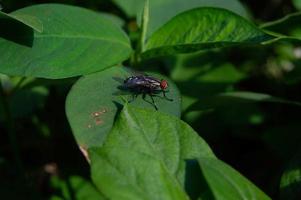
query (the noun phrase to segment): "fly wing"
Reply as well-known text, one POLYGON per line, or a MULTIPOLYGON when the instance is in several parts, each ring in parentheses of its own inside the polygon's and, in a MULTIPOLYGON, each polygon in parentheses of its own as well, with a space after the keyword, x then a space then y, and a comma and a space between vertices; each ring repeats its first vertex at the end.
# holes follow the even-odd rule
POLYGON ((130 88, 135 89, 135 88, 137 89, 143 87, 147 87, 148 83, 145 79, 144 76, 134 76, 127 78, 124 82, 124 87, 129 89, 130 88))
POLYGON ((144 78, 145 80, 149 85, 148 87, 152 89, 156 89, 154 90, 160 89, 160 85, 161 81, 158 79, 154 77, 149 76, 145 76, 144 78))
POLYGON ((124 86, 128 88, 146 88, 155 89, 160 89, 160 80, 154 77, 150 76, 145 73, 137 71, 130 69, 128 69, 132 76, 125 80, 127 81, 124 82, 124 86))
POLYGON ((150 79, 155 80, 159 82, 160 82, 160 80, 147 74, 148 73, 143 72, 128 68, 125 68, 128 72, 132 74, 132 76, 139 77, 145 77, 145 79, 152 78, 150 79))
POLYGON ((161 81, 159 79, 152 76, 150 76, 146 75, 145 77, 144 75, 145 81, 147 81, 154 84, 160 84, 161 81))

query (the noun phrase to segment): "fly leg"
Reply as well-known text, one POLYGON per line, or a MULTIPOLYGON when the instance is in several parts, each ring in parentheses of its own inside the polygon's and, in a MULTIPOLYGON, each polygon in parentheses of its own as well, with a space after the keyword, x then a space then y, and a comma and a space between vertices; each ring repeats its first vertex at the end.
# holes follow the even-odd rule
POLYGON ((138 96, 139 94, 137 92, 136 94, 132 94, 132 99, 128 102, 130 103, 134 101, 138 96))
POLYGON ((142 95, 142 99, 148 103, 152 104, 157 111, 158 109, 153 98, 153 95, 151 94, 148 95, 151 97, 152 102, 150 102, 147 100, 146 99, 146 94, 148 93, 143 93, 142 95))
POLYGON ((164 98, 169 101, 173 101, 173 99, 168 98, 166 95, 166 91, 162 90, 164 98))
POLYGON ((158 109, 153 98, 153 95, 151 94, 149 94, 151 98, 153 105, 154 106, 157 111, 158 109))

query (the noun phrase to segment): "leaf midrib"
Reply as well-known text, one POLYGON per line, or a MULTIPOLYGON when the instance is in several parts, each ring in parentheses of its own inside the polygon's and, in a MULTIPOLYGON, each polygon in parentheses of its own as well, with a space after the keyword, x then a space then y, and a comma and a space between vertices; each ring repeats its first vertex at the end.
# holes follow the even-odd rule
MULTIPOLYGON (((152 143, 147 136, 146 132, 138 119, 135 114, 136 113, 132 113, 132 115, 128 112, 126 113, 127 117, 127 120, 133 118, 135 119, 133 120, 132 120, 143 133, 142 132, 143 137, 145 140, 149 145, 149 146, 155 154, 160 153, 157 149, 152 143)), ((154 158, 160 162, 162 167, 170 177, 174 177, 175 178, 171 180, 179 187, 177 188, 181 188, 181 185, 176 177, 176 175, 170 172, 170 171, 166 165, 166 164, 162 159, 157 157, 158 156, 154 156, 154 158)), ((181 155, 178 156, 181 157, 181 155)), ((179 161, 178 164, 179 166, 179 161)), ((179 153, 181 153, 180 151, 179 153)))
POLYGON ((125 46, 130 47, 129 43, 126 43, 122 41, 118 40, 114 40, 106 38, 101 37, 87 36, 77 35, 79 36, 69 35, 63 35, 53 34, 50 34, 46 35, 35 35, 34 38, 56 38, 73 39, 85 39, 96 40, 100 40, 109 41, 113 43, 119 43, 125 46))
MULTIPOLYGON (((218 41, 200 42, 182 43, 166 45, 149 47, 147 46, 146 45, 146 49, 143 53, 150 51, 166 48, 172 48, 181 46, 185 47, 186 46, 191 46, 196 45, 194 46, 201 45, 207 45, 224 44, 252 44, 254 43, 246 40, 242 41, 218 41)), ((257 43, 261 43, 266 42, 271 40, 273 39, 270 39, 266 41, 259 42, 257 43)))

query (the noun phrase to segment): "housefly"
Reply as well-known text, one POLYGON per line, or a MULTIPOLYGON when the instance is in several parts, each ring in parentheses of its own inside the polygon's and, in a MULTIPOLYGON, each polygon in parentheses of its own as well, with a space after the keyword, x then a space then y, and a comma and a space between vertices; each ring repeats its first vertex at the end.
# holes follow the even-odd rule
POLYGON ((161 80, 151 76, 147 75, 138 75, 136 76, 132 76, 125 79, 123 84, 123 88, 124 88, 131 91, 136 94, 133 96, 136 97, 140 94, 142 94, 142 98, 145 100, 146 95, 149 95, 152 101, 152 105, 154 106, 157 111, 158 109, 153 98, 157 94, 161 92, 163 93, 163 97, 167 100, 170 101, 174 101, 166 96, 166 90, 168 87, 168 83, 167 81, 163 79, 161 80))

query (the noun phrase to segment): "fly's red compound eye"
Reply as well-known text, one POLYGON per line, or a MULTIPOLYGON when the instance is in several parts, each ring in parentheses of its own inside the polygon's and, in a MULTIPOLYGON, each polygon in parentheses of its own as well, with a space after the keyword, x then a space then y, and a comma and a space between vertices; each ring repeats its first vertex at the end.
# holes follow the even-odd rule
POLYGON ((164 90, 168 87, 168 84, 166 80, 162 80, 160 84, 161 89, 164 90))

